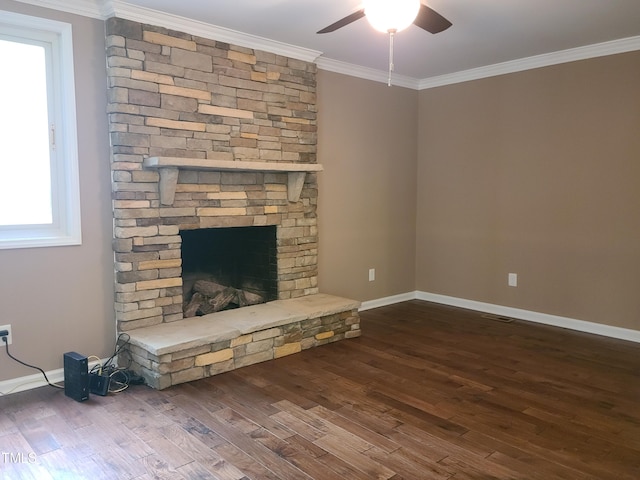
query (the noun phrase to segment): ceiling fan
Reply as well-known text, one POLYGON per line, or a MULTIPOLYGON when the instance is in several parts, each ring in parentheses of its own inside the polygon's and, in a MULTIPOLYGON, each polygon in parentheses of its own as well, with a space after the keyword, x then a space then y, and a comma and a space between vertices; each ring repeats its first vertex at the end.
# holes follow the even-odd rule
POLYGON ((389 34, 389 72, 388 85, 391 86, 391 79, 394 68, 393 59, 393 47, 395 34, 413 24, 433 34, 441 32, 450 27, 452 23, 437 12, 424 4, 422 0, 363 0, 363 7, 355 12, 320 30, 316 33, 321 34, 333 32, 366 16, 370 24, 377 30, 389 34))
MULTIPOLYGON (((450 27, 452 23, 437 12, 418 0, 414 0, 413 4, 419 4, 419 9, 413 19, 409 22, 433 34, 439 33, 450 27)), ((353 13, 322 29, 317 32, 319 34, 329 33, 337 30, 366 16, 370 16, 373 13, 371 9, 375 9, 377 4, 387 4, 390 10, 401 8, 400 4, 407 4, 407 1, 399 2, 396 0, 387 0, 386 2, 382 1, 374 2, 365 2, 364 7, 353 13)), ((401 31, 396 26, 396 31, 401 31)), ((382 30, 387 32, 389 29, 382 30)))

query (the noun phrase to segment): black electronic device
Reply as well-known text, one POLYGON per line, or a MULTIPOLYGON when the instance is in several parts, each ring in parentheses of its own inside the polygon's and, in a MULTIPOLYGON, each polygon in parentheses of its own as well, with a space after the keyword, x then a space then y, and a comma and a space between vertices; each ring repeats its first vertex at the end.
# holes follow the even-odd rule
POLYGON ((89 383, 88 362, 87 357, 75 352, 68 352, 63 354, 64 364, 64 387, 65 395, 79 402, 86 401, 89 397, 89 383))
POLYGON ((110 382, 110 376, 106 375, 102 375, 97 373, 89 373, 89 381, 90 393, 102 396, 106 396, 108 393, 110 382))

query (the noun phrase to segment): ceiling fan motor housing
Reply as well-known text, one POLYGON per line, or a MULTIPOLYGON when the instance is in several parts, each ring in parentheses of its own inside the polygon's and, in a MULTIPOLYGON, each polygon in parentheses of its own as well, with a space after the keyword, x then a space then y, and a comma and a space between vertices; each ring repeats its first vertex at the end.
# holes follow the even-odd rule
POLYGON ((364 11, 367 19, 374 29, 385 33, 390 32, 396 33, 410 26, 416 18, 420 9, 421 4, 420 0, 364 0, 364 11))

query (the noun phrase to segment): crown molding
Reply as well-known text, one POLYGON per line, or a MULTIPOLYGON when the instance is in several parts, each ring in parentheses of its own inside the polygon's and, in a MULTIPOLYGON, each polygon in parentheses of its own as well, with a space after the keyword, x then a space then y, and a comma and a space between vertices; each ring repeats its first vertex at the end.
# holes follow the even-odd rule
POLYGON ((323 52, 292 45, 244 33, 198 21, 154 10, 131 5, 123 1, 117 0, 105 0, 106 8, 105 12, 108 17, 116 16, 122 18, 147 24, 151 24, 170 29, 239 46, 265 51, 288 57, 313 63, 323 52))
POLYGON ((22 3, 29 4, 103 20, 115 16, 125 19, 158 26, 235 45, 269 52, 296 59, 314 63, 323 52, 292 45, 240 32, 191 19, 129 4, 125 1, 119 0, 16 0, 22 3))
MULTIPOLYGON (((322 52, 279 42, 190 19, 132 5, 123 0, 15 0, 24 3, 103 20, 115 16, 142 23, 151 24, 244 47, 266 51, 288 57, 316 63, 320 69, 355 77, 384 83, 388 83, 388 72, 360 66, 324 57, 322 52)), ((396 74, 392 76, 392 85, 421 90, 544 67, 586 59, 640 50, 640 35, 581 47, 543 54, 448 74, 420 79, 396 74)))
POLYGON ((640 50, 640 36, 636 36, 617 40, 533 56, 520 59, 439 76, 427 78, 420 80, 418 89, 421 90, 458 83, 512 73, 570 62, 633 51, 640 50))
MULTIPOLYGON (((388 73, 380 70, 360 66, 324 57, 319 57, 316 62, 318 68, 324 70, 332 72, 383 83, 388 83, 389 78, 388 73)), ((391 78, 391 82, 392 86, 399 86, 417 90, 419 87, 419 81, 411 77, 393 74, 391 78)))

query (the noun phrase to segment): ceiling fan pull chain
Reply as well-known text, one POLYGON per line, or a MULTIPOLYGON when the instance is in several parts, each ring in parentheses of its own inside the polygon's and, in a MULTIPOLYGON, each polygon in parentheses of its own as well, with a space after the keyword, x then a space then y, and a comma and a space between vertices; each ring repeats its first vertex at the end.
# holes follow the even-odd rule
POLYGON ((394 49, 394 38, 396 31, 392 29, 388 31, 389 35, 389 69, 388 86, 391 86, 392 73, 394 69, 393 57, 394 49))

